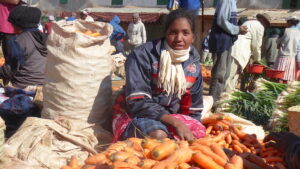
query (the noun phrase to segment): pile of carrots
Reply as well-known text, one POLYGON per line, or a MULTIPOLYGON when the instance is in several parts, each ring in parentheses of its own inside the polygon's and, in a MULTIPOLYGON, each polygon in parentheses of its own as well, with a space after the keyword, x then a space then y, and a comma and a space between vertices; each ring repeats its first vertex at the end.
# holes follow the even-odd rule
POLYGON ((235 155, 229 159, 223 150, 221 146, 216 143, 212 143, 209 145, 202 145, 203 139, 196 140, 192 143, 188 143, 187 141, 182 141, 176 142, 175 140, 165 139, 160 141, 148 138, 145 139, 131 138, 126 141, 118 142, 109 146, 107 150, 98 154, 91 156, 85 160, 85 164, 81 167, 77 162, 76 158, 72 157, 68 165, 61 168, 62 169, 103 169, 107 168, 118 169, 203 169, 243 169, 243 159, 239 156, 235 155))
POLYGON ((241 156, 246 164, 252 163, 249 168, 260 168, 269 169, 276 168, 281 169, 286 168, 283 159, 283 154, 276 149, 271 147, 265 147, 265 143, 257 139, 255 134, 250 135, 245 133, 240 130, 240 128, 232 124, 230 118, 221 114, 215 114, 205 119, 201 122, 207 127, 206 133, 207 135, 206 137, 207 141, 212 140, 216 142, 221 146, 227 150, 226 153, 232 155, 236 154, 241 156))
POLYGON ((202 77, 205 78, 211 78, 211 70, 206 67, 203 65, 201 67, 202 73, 202 77))
POLYGON ((98 37, 102 35, 98 32, 93 32, 90 30, 84 31, 86 32, 82 32, 79 30, 75 31, 81 33, 82 33, 89 36, 94 37, 98 37))
POLYGON ((282 158, 282 154, 275 149, 269 147, 265 147, 264 143, 258 141, 255 135, 246 134, 237 127, 232 124, 230 118, 221 114, 215 114, 205 119, 201 122, 207 127, 206 135, 204 138, 198 139, 191 142, 183 141, 177 141, 169 139, 160 140, 156 140, 148 138, 143 139, 135 138, 131 138, 125 141, 120 141, 111 145, 104 151, 88 157, 83 165, 79 165, 75 157, 72 157, 68 165, 61 168, 62 169, 244 169, 282 169, 286 168, 282 158))

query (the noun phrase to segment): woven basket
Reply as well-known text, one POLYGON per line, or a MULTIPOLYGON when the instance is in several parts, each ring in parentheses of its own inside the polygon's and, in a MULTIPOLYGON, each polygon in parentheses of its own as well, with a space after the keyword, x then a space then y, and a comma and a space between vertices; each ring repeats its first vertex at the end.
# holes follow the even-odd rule
POLYGON ((299 121, 300 117, 300 106, 293 106, 295 107, 290 107, 288 110, 288 123, 290 132, 292 132, 298 136, 300 136, 300 119, 299 121))

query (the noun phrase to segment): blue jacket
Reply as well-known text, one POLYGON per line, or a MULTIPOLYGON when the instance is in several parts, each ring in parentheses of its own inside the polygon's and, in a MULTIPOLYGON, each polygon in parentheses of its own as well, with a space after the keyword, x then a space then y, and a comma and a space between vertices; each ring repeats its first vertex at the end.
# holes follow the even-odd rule
POLYGON ((197 13, 200 8, 201 8, 201 4, 202 0, 169 0, 168 5, 167 3, 167 8, 170 9, 172 9, 177 2, 179 6, 179 7, 184 9, 187 10, 197 11, 197 13))
POLYGON ((231 48, 234 43, 237 39, 237 35, 239 34, 239 28, 237 25, 237 11, 236 0, 220 0, 217 5, 213 23, 211 30, 209 42, 209 48, 210 52, 214 53, 223 52, 231 48))
POLYGON ((118 16, 114 16, 114 17, 111 21, 110 23, 113 27, 113 32, 110 37, 111 40, 121 40, 126 34, 126 33, 123 29, 119 24, 120 24, 120 20, 118 16))
POLYGON ((189 87, 185 95, 182 96, 181 100, 174 95, 168 96, 166 94, 162 89, 157 88, 157 81, 159 70, 160 55, 163 48, 163 39, 159 40, 153 41, 144 44, 134 49, 132 53, 128 57, 126 63, 126 88, 125 86, 126 104, 127 112, 134 117, 139 117, 160 120, 161 116, 167 114, 183 114, 188 115, 198 120, 200 120, 203 107, 203 98, 202 93, 203 89, 201 67, 199 62, 200 58, 197 50, 193 47, 191 47, 190 54, 190 58, 182 64, 189 87))
POLYGON ((180 0, 180 7, 186 10, 198 11, 201 7, 201 0, 180 0))

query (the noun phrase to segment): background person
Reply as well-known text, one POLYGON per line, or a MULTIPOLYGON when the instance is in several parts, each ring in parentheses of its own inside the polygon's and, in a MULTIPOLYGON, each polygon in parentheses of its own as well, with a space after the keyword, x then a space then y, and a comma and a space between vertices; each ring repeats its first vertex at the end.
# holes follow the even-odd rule
POLYGON ((134 49, 126 61, 126 78, 125 95, 120 95, 117 99, 117 103, 114 107, 115 115, 113 120, 114 138, 114 142, 119 138, 124 139, 135 136, 139 137, 148 136, 158 139, 162 139, 168 137, 174 137, 180 139, 191 140, 202 137, 204 133, 203 127, 200 122, 201 114, 203 107, 203 97, 202 95, 203 87, 199 55, 197 51, 192 45, 194 38, 194 21, 193 14, 181 9, 170 12, 167 18, 164 38, 144 44, 134 49), (126 110, 127 112, 121 111, 126 110))
POLYGON ((278 70, 282 70, 285 71, 283 79, 285 81, 291 81, 295 80, 296 74, 296 57, 300 50, 299 47, 300 47, 299 42, 300 44, 300 30, 296 27, 299 22, 299 18, 295 16, 294 16, 287 18, 288 28, 286 28, 282 37, 278 39, 278 41, 279 51, 278 56, 274 65, 274 69, 278 70))
POLYGON ((269 147, 269 146, 277 149, 283 153, 285 162, 287 165, 289 169, 299 169, 300 167, 300 137, 299 137, 292 133, 285 132, 281 132, 279 133, 272 133, 265 137, 264 142, 265 142, 267 147, 269 147))
POLYGON ((212 55, 213 63, 211 83, 210 85, 209 94, 213 96, 214 100, 215 101, 219 100, 220 95, 224 90, 225 84, 230 74, 231 63, 232 61, 231 50, 232 46, 236 40, 239 33, 243 34, 247 33, 247 26, 237 26, 237 11, 236 0, 220 0, 217 5, 213 23, 211 30, 209 41, 209 48, 212 55))
POLYGON ((50 34, 51 30, 52 23, 55 21, 55 17, 51 15, 52 16, 47 17, 49 18, 49 20, 45 25, 45 32, 46 34, 50 34))
POLYGON ((243 35, 239 35, 237 40, 234 44, 232 48, 232 57, 231 68, 229 77, 226 82, 225 89, 226 92, 232 92, 236 87, 239 75, 245 68, 249 62, 251 63, 255 63, 260 61, 261 59, 261 48, 264 34, 264 30, 270 26, 270 16, 267 14, 259 14, 256 16, 257 20, 247 20, 243 18, 239 19, 244 21, 238 22, 242 25, 239 26, 245 26, 249 29, 247 33, 243 35))
POLYGON ((134 48, 141 45, 141 44, 145 43, 147 39, 145 26, 144 25, 140 18, 138 13, 134 13, 132 17, 132 21, 129 25, 127 30, 128 38, 128 42, 131 46, 131 48, 134 48))
POLYGON ((279 38, 281 32, 280 29, 276 28, 275 28, 271 30, 270 35, 266 40, 265 43, 264 50, 265 56, 264 56, 266 60, 267 64, 269 67, 273 67, 278 55, 278 48, 277 42, 279 38))
POLYGON ((0 78, 11 82, 12 86, 20 88, 25 88, 28 86, 32 86, 43 85, 45 79, 44 74, 46 63, 47 50, 46 45, 46 40, 47 36, 43 33, 38 30, 38 26, 41 16, 41 12, 38 8, 22 6, 18 6, 12 10, 8 18, 8 20, 14 27, 16 33, 17 31, 17 35, 9 39, 7 43, 8 45, 9 56, 8 56, 4 66, 0 67, 0 78))
POLYGON ((8 21, 8 17, 10 13, 17 5, 13 5, 2 3, 0 3, 0 41, 2 45, 2 51, 5 59, 7 59, 8 51, 7 47, 7 43, 8 39, 9 39, 17 32, 15 32, 12 24, 8 21))

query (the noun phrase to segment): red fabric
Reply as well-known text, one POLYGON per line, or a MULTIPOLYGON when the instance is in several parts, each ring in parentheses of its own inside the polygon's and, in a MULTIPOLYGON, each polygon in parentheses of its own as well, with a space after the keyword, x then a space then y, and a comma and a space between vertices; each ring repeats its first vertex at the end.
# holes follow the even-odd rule
POLYGON ((180 109, 182 114, 187 115, 191 114, 192 112, 189 108, 191 107, 192 101, 190 92, 185 92, 187 93, 183 95, 180 102, 180 109))
MULTIPOLYGON (((98 17, 102 19, 103 20, 108 22, 112 20, 114 16, 118 16, 122 22, 131 22, 132 20, 132 13, 108 13, 94 12, 90 14, 94 17, 98 17)), ((160 18, 160 14, 158 13, 140 13, 139 15, 143 23, 144 22, 155 22, 160 18)))
POLYGON ((47 34, 50 34, 51 30, 52 22, 49 22, 45 24, 45 28, 47 32, 47 34))
MULTIPOLYGON (((180 114, 172 114, 170 115, 180 120, 185 124, 187 125, 187 126, 192 132, 195 138, 198 139, 203 137, 207 134, 205 134, 206 129, 204 125, 203 125, 198 121, 189 116, 184 115, 180 114)), ((118 114, 113 117, 113 131, 114 133, 113 142, 119 141, 118 140, 125 130, 131 121, 133 119, 130 117, 125 113, 122 114, 118 114)), ((180 140, 180 138, 177 134, 175 129, 171 126, 167 126, 169 132, 172 137, 178 140, 180 140)))
MULTIPOLYGON (((124 111, 126 110, 122 110, 122 104, 124 101, 125 97, 122 93, 116 98, 116 103, 113 108, 114 113, 113 122, 112 127, 113 125, 113 131, 114 133, 113 142, 119 141, 118 140, 132 120, 132 118, 124 111)), ((189 129, 193 132, 195 138, 197 139, 205 136, 205 127, 198 121, 189 116, 188 116, 181 114, 172 114, 172 116, 180 120, 185 124, 186 124, 189 129)), ((173 127, 169 126, 168 125, 168 129, 170 133, 175 139, 179 139, 179 137, 176 133, 175 129, 173 127)))
POLYGON ((9 13, 13 10, 12 9, 16 7, 15 5, 12 5, 0 3, 0 32, 9 34, 13 34, 15 33, 14 29, 12 25, 8 20, 9 13))
MULTIPOLYGON (((178 114, 171 114, 171 116, 175 117, 175 118, 180 120, 181 121, 185 124, 187 125, 187 126, 192 132, 195 139, 198 139, 203 137, 206 136, 206 129, 204 125, 203 125, 198 121, 189 116, 178 114)), ((175 128, 171 126, 168 126, 168 130, 173 137, 178 140, 180 140, 180 138, 177 134, 175 128)))

